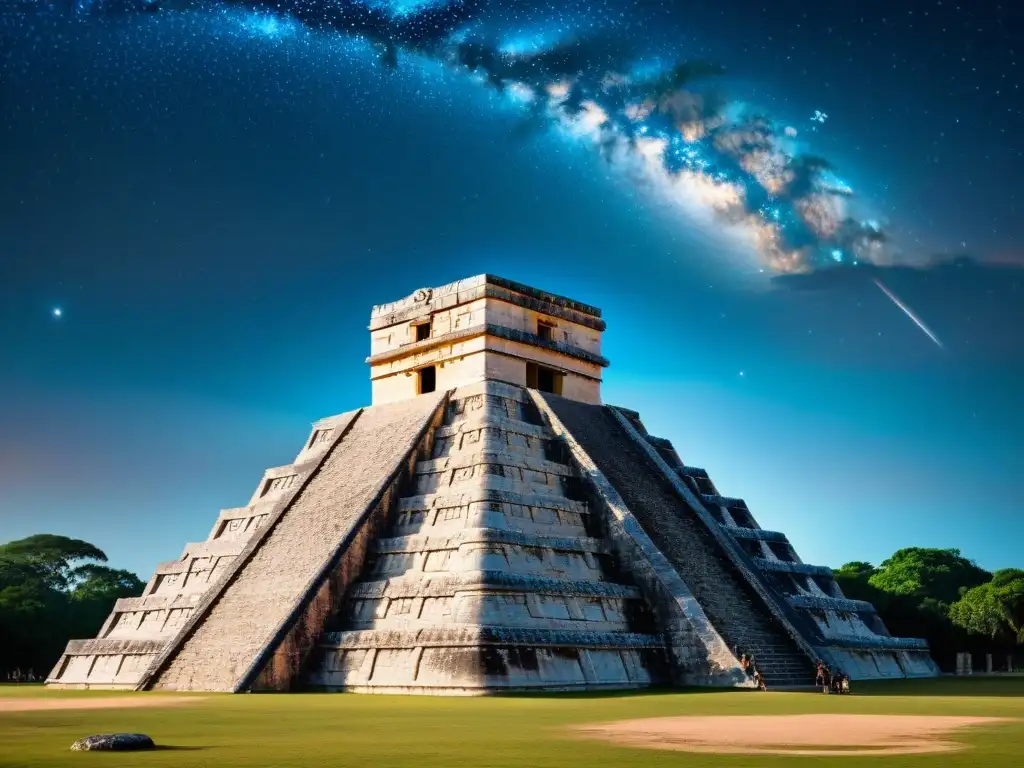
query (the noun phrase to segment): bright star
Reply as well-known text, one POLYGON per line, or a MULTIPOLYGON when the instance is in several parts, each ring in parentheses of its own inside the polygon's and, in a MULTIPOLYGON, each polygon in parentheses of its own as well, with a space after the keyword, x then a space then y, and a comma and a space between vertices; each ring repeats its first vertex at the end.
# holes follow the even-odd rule
POLYGON ((52 310, 52 315, 56 318, 61 318, 63 313, 61 307, 57 307, 52 310))

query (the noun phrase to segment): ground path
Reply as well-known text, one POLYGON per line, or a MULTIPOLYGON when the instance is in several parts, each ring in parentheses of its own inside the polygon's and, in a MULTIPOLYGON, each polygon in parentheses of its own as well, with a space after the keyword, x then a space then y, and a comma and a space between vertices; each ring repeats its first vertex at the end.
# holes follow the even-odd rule
POLYGON ((945 752, 963 748, 962 744, 948 740, 949 732, 968 726, 1008 723, 1008 718, 899 715, 805 714, 772 716, 693 716, 638 719, 574 727, 574 731, 586 737, 601 739, 625 746, 712 753, 834 756, 888 755, 945 752))
POLYGON ((48 710, 99 709, 114 708, 131 708, 173 706, 200 701, 207 697, 183 696, 176 697, 166 696, 151 696, 127 695, 125 696, 109 696, 53 698, 32 698, 28 697, 10 698, 0 698, 0 715, 10 712, 18 712, 48 710))

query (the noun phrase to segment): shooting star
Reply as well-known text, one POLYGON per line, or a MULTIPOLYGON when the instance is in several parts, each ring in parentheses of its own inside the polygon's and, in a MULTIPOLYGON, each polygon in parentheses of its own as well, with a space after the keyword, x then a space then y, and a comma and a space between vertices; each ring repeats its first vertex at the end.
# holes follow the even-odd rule
POLYGON ((926 326, 922 320, 918 318, 914 312, 897 297, 877 278, 873 278, 874 282, 883 293, 902 311, 941 349, 945 349, 943 345, 933 332, 926 326))

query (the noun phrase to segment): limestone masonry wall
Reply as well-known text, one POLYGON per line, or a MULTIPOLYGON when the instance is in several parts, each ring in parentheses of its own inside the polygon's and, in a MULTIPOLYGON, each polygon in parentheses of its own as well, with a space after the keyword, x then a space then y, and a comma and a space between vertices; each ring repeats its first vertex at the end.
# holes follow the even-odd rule
POLYGON ((374 307, 371 317, 370 369, 374 404, 382 404, 414 396, 420 391, 417 371, 433 365, 437 389, 456 388, 486 380, 500 381, 524 387, 527 383, 526 363, 552 368, 562 374, 560 393, 567 397, 599 403, 602 369, 608 365, 601 353, 601 335, 605 326, 596 308, 492 276, 483 275, 436 288, 421 289, 405 299, 374 307))

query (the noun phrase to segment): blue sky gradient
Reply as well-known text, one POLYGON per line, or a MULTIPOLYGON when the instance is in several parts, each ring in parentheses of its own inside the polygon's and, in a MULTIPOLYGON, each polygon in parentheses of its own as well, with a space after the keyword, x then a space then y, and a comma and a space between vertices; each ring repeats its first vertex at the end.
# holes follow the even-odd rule
MULTIPOLYGON (((425 287, 487 271, 600 306, 605 312, 606 401, 639 410, 650 432, 671 439, 687 463, 706 468, 724 494, 745 498, 762 526, 787 532, 805 561, 836 566, 851 559, 878 561, 903 546, 958 547, 988 569, 1020 564, 1024 525, 1024 355, 1020 235, 1016 198, 987 204, 1022 161, 1007 151, 1001 165, 984 165, 984 154, 1006 140, 993 112, 966 110, 980 138, 969 147, 928 134, 928 152, 974 153, 948 168, 908 161, 901 132, 865 150, 865 114, 835 121, 821 142, 873 191, 907 243, 925 228, 921 254, 965 249, 976 260, 961 269, 889 270, 886 283, 930 324, 947 348, 938 349, 862 274, 777 282, 712 225, 691 223, 590 151, 549 131, 523 138, 514 104, 428 62, 383 73, 372 53, 346 42, 316 40, 298 45, 128 17, 67 28, 59 44, 8 23, 0 146, 19 148, 0 160, 0 541, 45 531, 85 538, 107 551, 113 564, 148 576, 157 562, 178 557, 185 542, 204 539, 220 508, 243 505, 266 467, 290 462, 315 419, 368 404, 369 307, 425 287), (941 200, 928 179, 945 179, 941 200)), ((713 14, 687 22, 687 55, 712 55, 745 67, 746 87, 778 111, 805 116, 819 103, 835 112, 835 76, 852 77, 846 56, 819 57, 819 71, 784 62, 821 40, 795 38, 777 50, 765 42, 764 20, 752 12, 729 28, 713 14)), ((911 107, 890 90, 888 69, 862 51, 872 36, 851 27, 849 37, 864 34, 857 87, 871 90, 875 117, 904 109, 917 126, 946 96, 925 91, 911 107)), ((934 76, 967 89, 963 71, 934 76)), ((939 37, 914 42, 927 61, 939 37)))

